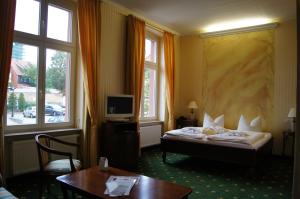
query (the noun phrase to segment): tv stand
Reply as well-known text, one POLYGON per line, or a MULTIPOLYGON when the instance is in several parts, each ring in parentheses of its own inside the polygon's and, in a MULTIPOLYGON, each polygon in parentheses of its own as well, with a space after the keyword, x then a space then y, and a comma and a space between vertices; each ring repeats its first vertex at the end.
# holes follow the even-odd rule
POLYGON ((102 129, 100 137, 100 156, 108 157, 108 164, 117 167, 127 169, 135 169, 137 166, 138 157, 139 153, 139 135, 136 122, 124 121, 107 121, 102 123, 102 129))

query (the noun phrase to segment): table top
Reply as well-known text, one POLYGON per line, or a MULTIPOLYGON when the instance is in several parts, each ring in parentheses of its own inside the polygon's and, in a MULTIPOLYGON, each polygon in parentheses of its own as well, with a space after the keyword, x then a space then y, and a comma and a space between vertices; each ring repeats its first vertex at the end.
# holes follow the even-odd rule
POLYGON ((105 183, 110 175, 129 176, 139 176, 140 180, 138 184, 133 187, 130 193, 130 196, 118 197, 119 198, 126 198, 139 199, 143 198, 152 199, 176 199, 183 198, 189 195, 192 191, 192 189, 176 184, 165 181, 152 178, 146 176, 123 170, 111 167, 106 171, 101 171, 98 166, 96 166, 83 170, 79 171, 69 174, 57 177, 57 180, 64 186, 70 189, 74 190, 83 194, 91 197, 106 198, 112 198, 107 195, 103 194, 106 188, 105 183))

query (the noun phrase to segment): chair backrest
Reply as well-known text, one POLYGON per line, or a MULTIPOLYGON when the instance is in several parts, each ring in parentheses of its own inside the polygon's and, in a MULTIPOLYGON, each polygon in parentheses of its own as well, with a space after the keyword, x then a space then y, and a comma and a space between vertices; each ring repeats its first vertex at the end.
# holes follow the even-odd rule
POLYGON ((70 146, 77 147, 77 151, 79 147, 79 144, 67 142, 51 136, 49 135, 43 134, 39 134, 35 136, 35 140, 37 145, 38 154, 40 169, 40 171, 44 171, 44 167, 49 163, 50 159, 50 154, 54 154, 59 155, 66 156, 69 158, 70 162, 71 170, 74 171, 75 171, 75 167, 73 162, 72 159, 72 153, 63 151, 61 151, 51 148, 51 142, 54 142, 70 146))
POLYGON ((52 136, 46 135, 44 134, 40 134, 35 136, 35 141, 37 145, 38 156, 40 169, 42 171, 44 170, 44 166, 50 161, 50 156, 49 151, 44 147, 50 148, 50 140, 52 136))

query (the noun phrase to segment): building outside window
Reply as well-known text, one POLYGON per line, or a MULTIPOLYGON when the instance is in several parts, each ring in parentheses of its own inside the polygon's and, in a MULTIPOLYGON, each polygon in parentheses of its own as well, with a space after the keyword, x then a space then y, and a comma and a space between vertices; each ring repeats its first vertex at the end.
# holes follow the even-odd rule
POLYGON ((48 127, 57 128, 55 127, 70 126, 73 124, 73 99, 74 94, 73 90, 75 66, 76 30, 76 18, 75 5, 73 1, 67 1, 17 0, 15 20, 15 27, 10 74, 7 92, 7 101, 5 122, 7 130, 28 129, 44 129, 48 127))
POLYGON ((142 94, 141 107, 140 119, 143 120, 154 120, 158 119, 158 100, 159 94, 158 96, 159 90, 159 71, 160 73, 159 66, 159 37, 149 32, 148 31, 146 35, 145 46, 145 58, 144 79, 143 90, 142 94))

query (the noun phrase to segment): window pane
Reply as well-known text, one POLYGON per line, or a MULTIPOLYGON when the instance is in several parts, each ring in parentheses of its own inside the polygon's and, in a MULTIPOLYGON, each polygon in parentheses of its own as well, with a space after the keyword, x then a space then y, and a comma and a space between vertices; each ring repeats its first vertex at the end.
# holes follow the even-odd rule
POLYGON ((14 29, 22 32, 29 33, 37 35, 39 34, 39 30, 40 12, 40 2, 35 0, 17 0, 16 9, 15 21, 15 25, 14 29))
POLYGON ((7 126, 17 125, 21 125, 36 124, 37 108, 36 100, 37 86, 37 75, 38 71, 37 67, 38 53, 38 47, 27 45, 20 43, 13 43, 13 48, 10 73, 7 94, 7 126))
POLYGON ((156 63, 157 53, 157 42, 149 39, 146 39, 145 46, 145 60, 151 62, 156 63))
POLYGON ((70 69, 71 57, 70 53, 62 51, 47 49, 46 52, 46 85, 45 108, 45 123, 52 123, 69 122, 70 104, 70 69))
POLYGON ((71 16, 72 16, 70 11, 65 10, 49 5, 48 8, 48 22, 47 33, 47 37, 51 38, 68 42, 71 42, 71 37, 72 23, 71 16))
POLYGON ((144 109, 143 107, 144 112, 144 114, 143 112, 144 117, 155 117, 156 115, 156 88, 157 90, 156 81, 156 70, 148 68, 145 68, 144 90, 144 104, 143 102, 144 109))

